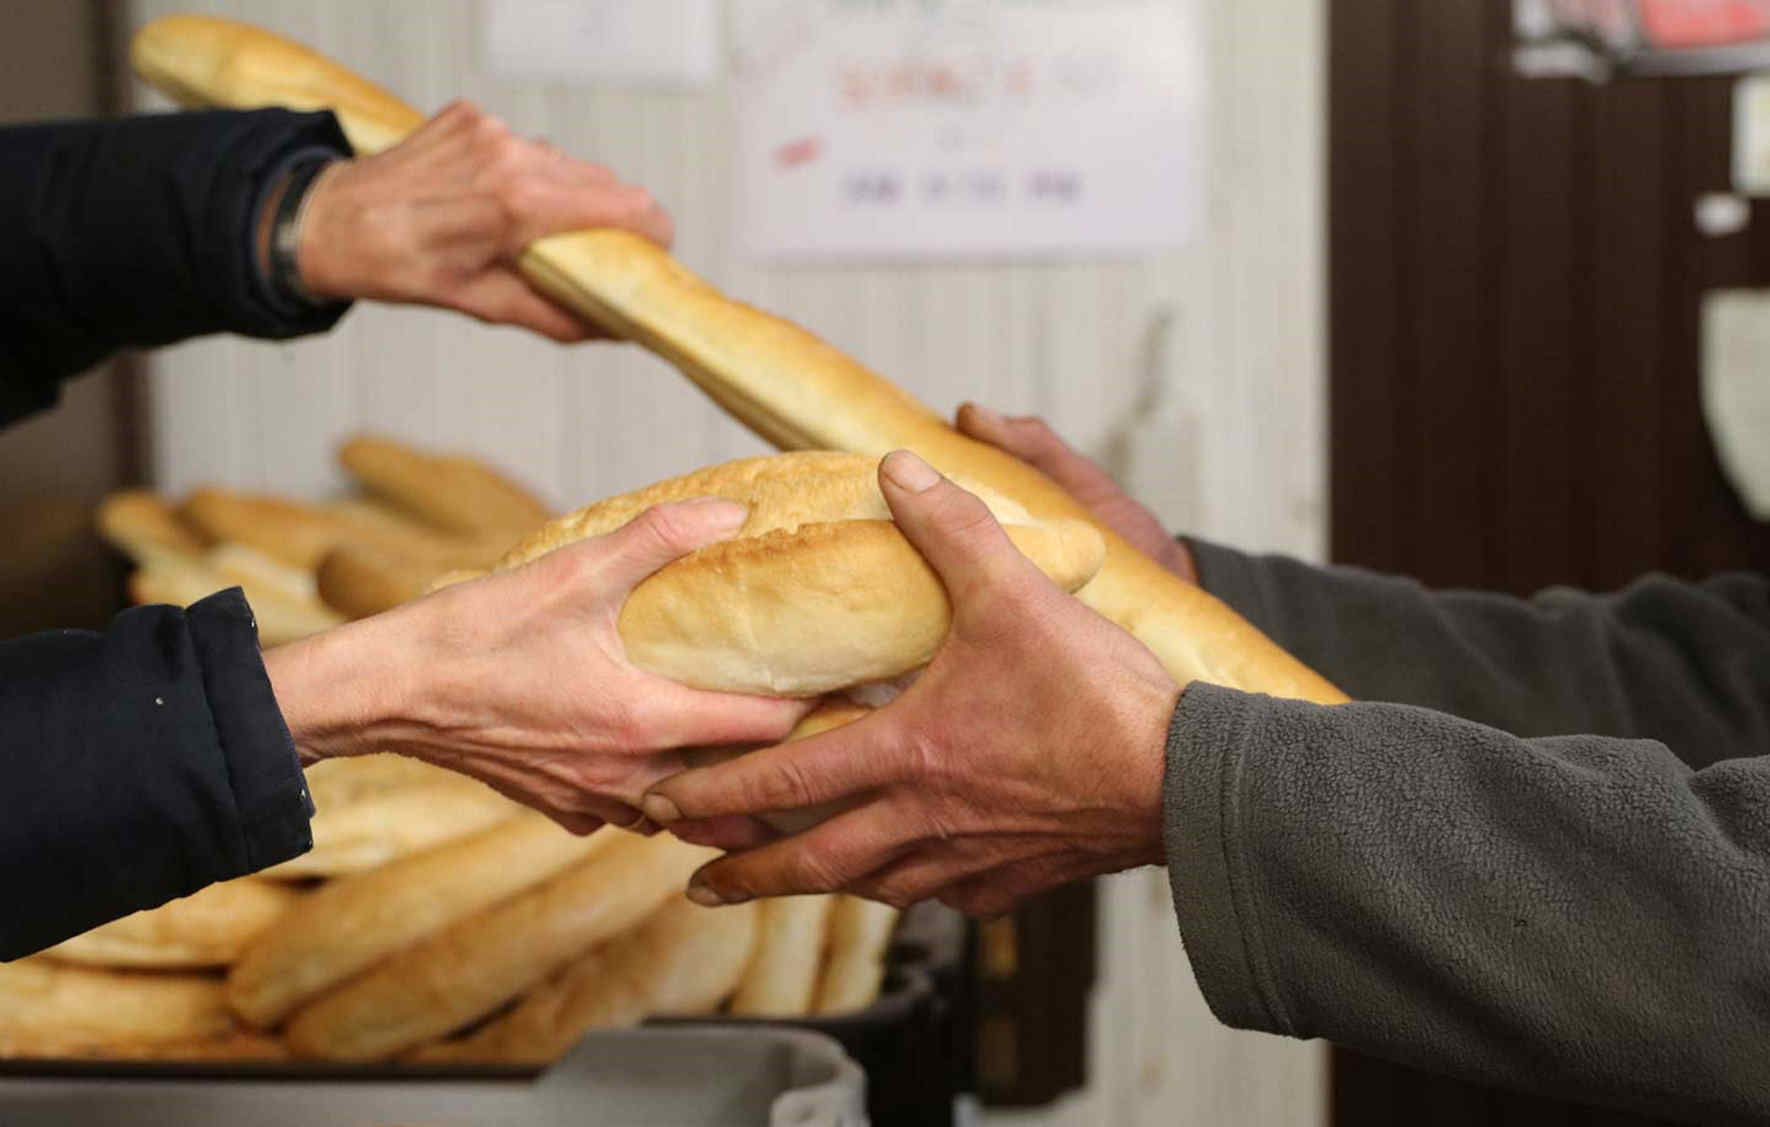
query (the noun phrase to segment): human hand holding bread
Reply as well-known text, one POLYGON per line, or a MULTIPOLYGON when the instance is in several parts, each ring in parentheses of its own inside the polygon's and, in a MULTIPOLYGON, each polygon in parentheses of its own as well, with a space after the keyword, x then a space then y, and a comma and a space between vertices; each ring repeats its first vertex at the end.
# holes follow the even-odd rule
POLYGON ((1165 735, 1180 689, 1148 649, 1050 582, 1008 540, 986 506, 913 455, 899 451, 883 461, 879 480, 899 527, 937 572, 952 600, 952 628, 934 659, 902 696, 876 713, 823 735, 680 774, 659 784, 645 800, 646 814, 688 841, 744 850, 703 868, 688 893, 700 904, 740 903, 761 897, 844 891, 900 906, 933 897, 976 914, 1002 911, 1024 895, 1075 879, 1162 860, 1161 803, 1165 735), (732 817, 791 811, 834 803, 850 805, 823 824, 781 841, 759 843, 755 827, 732 822, 732 817))

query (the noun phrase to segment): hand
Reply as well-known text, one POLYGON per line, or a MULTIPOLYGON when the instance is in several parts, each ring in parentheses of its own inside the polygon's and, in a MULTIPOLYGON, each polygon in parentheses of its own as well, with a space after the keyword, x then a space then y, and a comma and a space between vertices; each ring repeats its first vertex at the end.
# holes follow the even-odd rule
POLYGON ((901 906, 934 896, 976 915, 1001 912, 1022 896, 1071 880, 1163 860, 1161 817, 1166 735, 1180 690, 1153 655, 1136 640, 1057 588, 1017 551, 981 501, 938 475, 916 456, 899 451, 881 465, 881 484, 899 525, 941 577, 955 606, 949 637, 924 674, 893 704, 842 729, 666 779, 645 798, 645 813, 693 843, 748 850, 713 862, 697 874, 689 896, 702 904, 841 890, 901 906), (832 804, 849 803, 847 810, 801 834, 757 846, 757 822, 736 817, 832 804))
POLYGON ((304 760, 390 751, 406 754, 477 777, 508 796, 550 815, 574 832, 588 833, 606 821, 632 828, 640 821, 636 807, 647 786, 683 768, 680 748, 773 742, 785 736, 808 708, 808 704, 700 692, 643 672, 628 662, 617 628, 618 614, 632 588, 656 570, 691 551, 735 534, 746 515, 742 507, 722 500, 656 507, 611 535, 571 545, 517 570, 450 587, 393 611, 269 652, 265 659, 273 689, 304 760))
POLYGON ((432 305, 458 310, 488 322, 523 326, 564 343, 592 336, 592 328, 530 287, 514 268, 517 257, 533 240, 565 231, 606 227, 625 227, 668 247, 673 235, 672 222, 644 190, 621 183, 610 170, 570 158, 549 145, 516 137, 503 123, 467 103, 454 103, 400 145, 378 155, 334 164, 314 183, 306 208, 297 256, 303 284, 315 296, 432 305))
POLYGON ((1040 417, 1009 418, 970 402, 961 408, 956 420, 957 429, 968 436, 997 447, 1040 470, 1082 503, 1095 518, 1181 578, 1196 585, 1199 580, 1190 551, 1170 534, 1152 512, 1126 494, 1105 470, 1067 445, 1040 417))

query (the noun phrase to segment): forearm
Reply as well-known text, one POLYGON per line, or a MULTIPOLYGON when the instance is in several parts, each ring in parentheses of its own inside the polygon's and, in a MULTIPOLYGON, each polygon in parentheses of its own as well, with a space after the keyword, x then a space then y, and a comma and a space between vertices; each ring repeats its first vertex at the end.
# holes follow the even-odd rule
POLYGON ((1209 544, 1193 543, 1203 585, 1356 699, 1416 704, 1527 736, 1585 734, 1661 740, 1692 765, 1757 754, 1770 744, 1770 587, 1761 576, 1728 576, 1698 586, 1652 576, 1622 592, 1602 596, 1557 589, 1528 600, 1477 592, 1429 590, 1411 581, 1348 568, 1319 568, 1277 557, 1254 558, 1209 544))
POLYGON ((311 801, 260 660, 249 608, 237 590, 212 597, 186 611, 156 606, 127 611, 103 635, 66 631, 0 643, 0 787, 9 802, 0 826, 0 898, 19 909, 0 913, 0 959, 18 958, 102 923, 288 859, 310 848, 311 801))
POLYGON ((151 347, 218 331, 281 339, 330 327, 344 308, 295 309, 277 300, 260 278, 255 226, 278 170, 289 155, 313 149, 349 152, 332 116, 271 111, 178 114, 0 129, 0 258, 9 264, 0 288, 0 422, 52 401, 55 383, 123 347, 151 347))
POLYGON ((1704 1119, 1770 1115, 1770 1076, 1762 1068, 1763 1045, 1770 1044, 1770 951, 1761 940, 1770 897, 1770 760, 1735 761, 1695 774, 1658 744, 1581 737, 1529 741, 1421 709, 1365 704, 1329 709, 1196 686, 1186 692, 1171 731, 1165 799, 1170 872, 1186 947, 1212 1009, 1229 1024, 1301 1037, 1320 1037, 1389 1058, 1486 1082, 1704 1119))

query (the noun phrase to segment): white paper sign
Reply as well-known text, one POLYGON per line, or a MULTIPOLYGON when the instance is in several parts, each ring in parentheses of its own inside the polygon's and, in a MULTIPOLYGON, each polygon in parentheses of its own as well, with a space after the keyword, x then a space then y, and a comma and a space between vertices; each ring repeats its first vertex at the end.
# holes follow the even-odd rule
POLYGON ((716 80, 721 65, 716 0, 482 0, 484 47, 488 69, 500 77, 690 87, 705 86, 716 80))
POLYGON ((739 225, 746 251, 765 259, 1018 258, 1145 253, 1187 241, 1202 211, 1204 190, 1204 80, 1192 0, 737 0, 732 9, 738 117, 739 225))

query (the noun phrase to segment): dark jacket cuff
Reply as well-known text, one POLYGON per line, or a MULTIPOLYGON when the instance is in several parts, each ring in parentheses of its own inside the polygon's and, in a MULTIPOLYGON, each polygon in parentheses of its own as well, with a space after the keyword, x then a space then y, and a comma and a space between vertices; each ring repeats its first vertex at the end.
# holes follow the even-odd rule
POLYGON ((312 846, 310 821, 315 811, 293 741, 276 700, 259 651, 256 622, 241 590, 234 589, 210 596, 187 611, 188 628, 200 662, 215 729, 240 820, 247 871, 254 872, 307 852, 312 846))
POLYGON ((1258 877, 1244 847, 1240 793, 1245 749, 1257 741, 1268 699, 1196 681, 1183 692, 1168 733, 1164 790, 1164 840, 1173 899, 1185 949, 1207 1004, 1221 1022, 1236 1028, 1295 1035, 1274 985, 1277 975, 1264 943, 1258 877))

